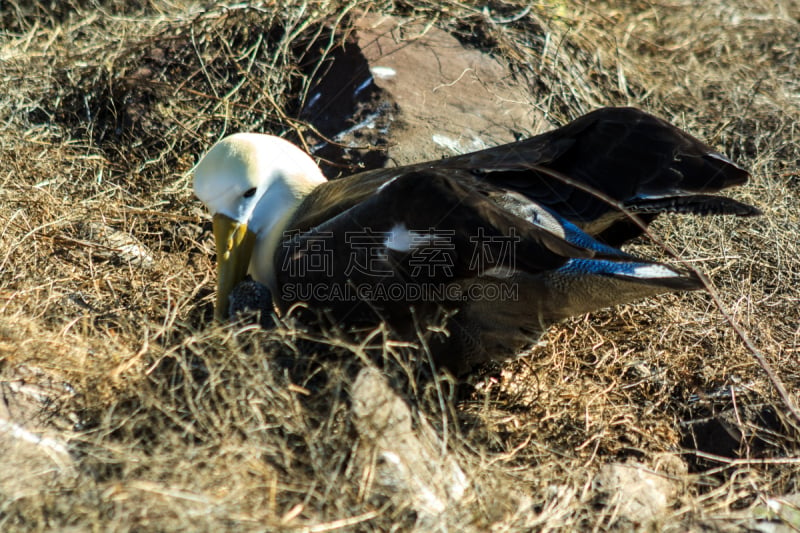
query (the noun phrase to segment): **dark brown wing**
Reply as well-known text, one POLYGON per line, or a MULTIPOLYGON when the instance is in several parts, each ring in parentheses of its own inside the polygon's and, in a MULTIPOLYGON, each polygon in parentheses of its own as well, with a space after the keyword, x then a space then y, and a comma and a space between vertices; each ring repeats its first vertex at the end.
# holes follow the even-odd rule
MULTIPOLYGON (((428 171, 405 173, 365 196, 361 190, 352 195, 351 207, 310 228, 305 216, 294 228, 299 232, 283 242, 275 257, 278 285, 284 293, 276 298, 287 306, 301 300, 316 308, 330 309, 335 316, 357 321, 374 321, 374 310, 383 319, 395 324, 408 314, 411 307, 437 306, 443 303, 460 304, 460 297, 441 294, 413 305, 416 295, 409 297, 403 289, 429 286, 435 288, 473 278, 490 271, 539 273, 559 268, 572 258, 589 258, 601 253, 567 241, 560 235, 517 216, 497 205, 486 195, 465 184, 470 178, 457 179, 460 171, 432 169, 428 171), (387 299, 389 286, 398 291, 387 299), (381 297, 369 298, 379 290, 381 297), (361 287, 367 292, 354 294, 361 287)), ((312 193, 304 207, 311 213, 328 212, 327 202, 338 202, 333 193, 343 193, 344 189, 332 189, 323 194, 312 193)))
POLYGON ((280 294, 276 297, 284 312, 297 302, 308 304, 312 320, 321 313, 340 326, 370 326, 384 320, 399 335, 415 339, 416 327, 438 316, 441 311, 456 313, 445 337, 438 336, 431 346, 435 361, 459 375, 481 362, 506 359, 562 318, 627 301, 671 291, 701 289, 701 281, 691 272, 633 257, 599 242, 517 193, 494 187, 461 169, 433 169, 403 173, 380 186, 361 189, 343 185, 325 190, 325 194, 312 193, 305 205, 309 213, 328 212, 330 203, 340 204, 348 190, 353 193, 348 201, 362 200, 332 217, 285 240, 277 252, 275 267, 280 294))
POLYGON ((336 209, 348 208, 362 200, 383 182, 405 174, 429 170, 460 171, 461 175, 478 177, 496 187, 517 192, 559 214, 605 242, 617 246, 642 232, 616 209, 594 195, 559 179, 561 175, 600 192, 616 201, 648 222, 663 212, 701 214, 731 214, 746 216, 760 214, 756 208, 731 199, 711 194, 747 182, 747 172, 702 142, 659 118, 632 108, 603 108, 583 116, 560 128, 529 139, 469 154, 399 168, 374 170, 331 182, 323 187, 332 196, 337 196, 342 202, 327 204, 337 208, 313 213, 309 220, 313 226, 336 214, 336 209))
POLYGON ((745 216, 760 214, 756 208, 731 199, 710 194, 732 186, 744 184, 749 177, 746 171, 702 142, 663 120, 634 108, 603 108, 583 116, 563 127, 527 140, 441 161, 435 164, 455 168, 469 168, 498 186, 518 191, 534 201, 546 206, 612 245, 618 245, 641 232, 615 209, 589 192, 577 188, 558 179, 558 173, 609 196, 633 212, 643 214, 646 222, 663 212, 701 214, 730 214, 745 216))

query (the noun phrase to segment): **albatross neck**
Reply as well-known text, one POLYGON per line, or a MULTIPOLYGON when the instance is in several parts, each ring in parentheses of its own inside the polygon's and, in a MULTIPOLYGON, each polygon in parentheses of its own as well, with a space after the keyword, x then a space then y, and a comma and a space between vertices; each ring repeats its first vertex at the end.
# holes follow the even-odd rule
POLYGON ((255 209, 248 225, 256 235, 256 241, 250 266, 250 274, 256 281, 265 285, 276 295, 278 291, 274 261, 275 253, 283 240, 291 222, 301 203, 316 187, 325 182, 324 177, 322 181, 308 181, 288 186, 286 182, 280 181, 272 184, 259 202, 255 209))

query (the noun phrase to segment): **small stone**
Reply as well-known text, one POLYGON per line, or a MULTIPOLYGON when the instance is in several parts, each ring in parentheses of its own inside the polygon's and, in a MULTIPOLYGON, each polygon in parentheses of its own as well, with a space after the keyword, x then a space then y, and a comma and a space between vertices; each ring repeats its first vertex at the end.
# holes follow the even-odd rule
POLYGON ((410 407, 390 386, 388 382, 378 370, 371 368, 361 370, 354 383, 352 391, 352 416, 362 444, 359 448, 364 470, 374 469, 372 477, 378 485, 410 501, 422 524, 446 511, 451 504, 462 500, 469 486, 466 476, 456 461, 446 450, 434 429, 421 417, 415 425, 410 407))
POLYGON ((687 467, 680 458, 671 454, 660 454, 653 461, 653 467, 634 461, 623 463, 614 463, 603 466, 593 480, 593 484, 598 500, 610 511, 618 516, 617 520, 622 519, 630 523, 645 526, 657 521, 675 502, 681 488, 681 478, 687 473, 687 467))

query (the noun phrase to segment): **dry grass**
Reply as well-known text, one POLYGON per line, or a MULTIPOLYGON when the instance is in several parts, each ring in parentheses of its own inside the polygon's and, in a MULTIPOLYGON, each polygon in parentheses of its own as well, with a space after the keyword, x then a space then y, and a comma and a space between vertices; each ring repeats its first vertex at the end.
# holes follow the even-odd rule
MULTIPOLYGON (((800 471, 798 425, 755 357, 707 294, 664 297, 576 319, 554 329, 532 356, 504 366, 501 379, 484 379, 466 399, 446 380, 419 380, 407 349, 376 340, 365 349, 335 337, 314 339, 284 328, 268 332, 242 325, 212 326, 213 251, 207 218, 191 193, 187 170, 218 136, 240 130, 271 131, 300 141, 309 128, 296 118, 316 60, 346 32, 354 9, 389 11, 426 20, 508 61, 518 76, 528 80, 543 113, 561 123, 599 105, 637 105, 664 117, 716 145, 753 171, 752 183, 734 194, 764 209, 761 219, 673 219, 660 222, 653 231, 712 278, 726 307, 798 403, 800 334, 800 218, 800 77, 800 4, 796 1, 542 2, 525 9, 523 2, 465 3, 306 3, 290 1, 253 7, 222 3, 205 11, 186 1, 73 0, 54 10, 48 2, 11 2, 0 7, 0 184, 0 376, 8 403, 11 383, 39 386, 35 412, 24 420, 69 446, 71 467, 16 465, 12 478, 0 478, 0 530, 139 530, 408 529, 416 524, 410 504, 367 483, 354 455, 359 441, 349 414, 349 390, 359 365, 383 364, 396 386, 443 435, 468 476, 474 490, 440 517, 438 526, 459 530, 629 529, 592 483, 602 466, 633 459, 654 468, 664 452, 682 457, 690 471, 677 474, 682 489, 655 527, 668 530, 742 528, 754 515, 765 516, 767 499, 799 491, 800 471), (717 415, 732 408, 730 425, 744 435, 719 458, 713 446, 696 439, 719 425, 717 415)), ((635 248, 650 257, 662 252, 643 240, 635 248)))

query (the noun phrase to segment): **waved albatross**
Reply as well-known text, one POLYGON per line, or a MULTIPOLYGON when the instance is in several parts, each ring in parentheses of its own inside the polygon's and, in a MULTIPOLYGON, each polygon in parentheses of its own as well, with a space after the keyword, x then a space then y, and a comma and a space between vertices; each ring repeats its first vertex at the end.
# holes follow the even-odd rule
POLYGON ((598 191, 648 223, 661 213, 758 215, 757 208, 712 193, 747 182, 748 173, 700 141, 657 117, 632 108, 601 108, 562 127, 530 139, 459 156, 401 167, 377 169, 328 182, 309 155, 282 138, 256 133, 236 133, 217 142, 194 168, 194 192, 212 213, 218 260, 217 318, 226 317, 230 292, 248 274, 271 291, 273 302, 282 314, 299 301, 346 326, 375 325, 382 319, 399 335, 413 338, 418 327, 444 311, 451 315, 445 333, 430 341, 435 362, 459 375, 483 362, 504 360, 537 339, 549 326, 569 316, 670 291, 700 289, 701 283, 692 272, 635 257, 616 248, 643 230, 621 211, 583 187, 598 191))

